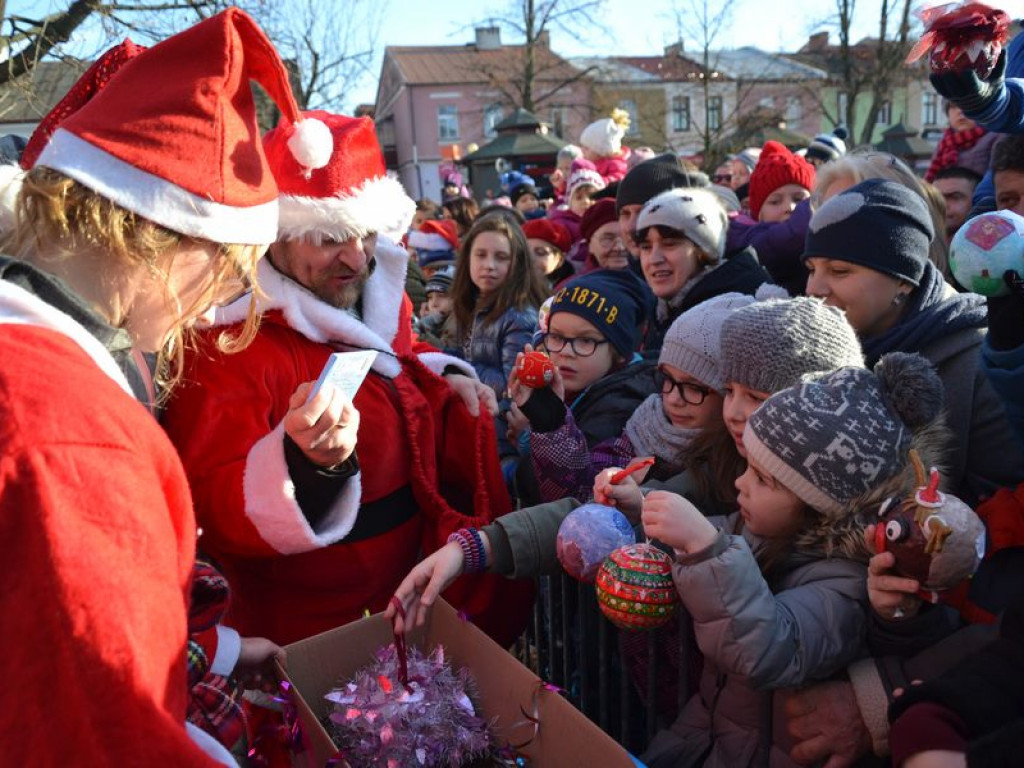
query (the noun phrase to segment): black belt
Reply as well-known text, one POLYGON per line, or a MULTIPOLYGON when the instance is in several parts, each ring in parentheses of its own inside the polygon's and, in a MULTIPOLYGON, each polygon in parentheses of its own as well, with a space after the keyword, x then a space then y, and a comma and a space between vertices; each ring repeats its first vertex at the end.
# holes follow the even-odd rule
POLYGON ((350 532, 339 544, 349 543, 379 536, 400 526, 412 518, 419 509, 410 486, 406 485, 377 500, 361 504, 357 514, 356 522, 350 532))

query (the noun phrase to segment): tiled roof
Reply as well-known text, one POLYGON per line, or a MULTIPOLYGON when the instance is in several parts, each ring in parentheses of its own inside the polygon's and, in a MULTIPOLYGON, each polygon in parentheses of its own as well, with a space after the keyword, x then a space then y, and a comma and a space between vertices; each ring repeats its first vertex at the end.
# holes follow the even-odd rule
POLYGON ((610 83, 630 83, 634 84, 659 83, 663 80, 658 74, 649 72, 619 57, 575 57, 569 60, 572 65, 582 71, 589 70, 588 75, 599 82, 610 83))
POLYGON ((736 79, 755 80, 805 80, 826 79, 827 73, 823 70, 777 54, 768 53, 752 47, 744 47, 738 49, 713 51, 710 55, 710 63, 712 68, 721 72, 728 77, 736 79))
POLYGON ((626 56, 614 57, 617 61, 642 70, 663 80, 685 80, 692 76, 701 74, 702 69, 697 63, 683 56, 670 55, 662 56, 626 56))
MULTIPOLYGON (((390 57, 397 65, 407 85, 431 85, 489 83, 495 75, 504 73, 511 80, 515 79, 514 74, 522 71, 526 47, 519 45, 504 45, 494 50, 478 50, 474 44, 461 46, 390 46, 385 49, 385 58, 390 57)), ((534 49, 536 80, 542 82, 556 82, 575 77, 579 74, 568 62, 543 45, 536 45, 534 49)))

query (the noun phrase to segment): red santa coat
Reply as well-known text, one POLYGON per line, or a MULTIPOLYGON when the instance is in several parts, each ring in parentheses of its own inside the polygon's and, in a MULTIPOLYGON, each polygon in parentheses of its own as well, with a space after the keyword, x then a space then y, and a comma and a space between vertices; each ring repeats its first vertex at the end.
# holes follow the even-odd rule
POLYGON ((214 765, 185 734, 187 608, 196 532, 187 483, 175 450, 147 410, 129 394, 127 382, 104 347, 72 319, 14 285, 0 280, 0 527, 5 576, 0 587, 0 610, 5 626, 0 672, 6 692, 0 707, 0 736, 4 764, 32 766, 87 764, 91 766, 163 765, 214 765))
MULTIPOLYGON (((178 448, 191 483, 203 536, 202 548, 218 560, 232 584, 233 600, 228 622, 244 635, 262 635, 284 644, 347 623, 365 612, 382 610, 400 582, 423 553, 435 550, 460 526, 485 524, 511 508, 499 466, 491 418, 470 416, 456 393, 435 372, 456 360, 412 343, 409 302, 403 291, 407 257, 404 249, 379 241, 375 269, 363 292, 363 320, 326 304, 264 261, 260 269, 260 288, 266 295, 264 323, 254 343, 236 355, 217 354, 212 343, 224 328, 212 329, 186 363, 186 383, 177 390, 164 416, 164 426, 178 448), (290 397, 300 383, 317 379, 331 351, 372 348, 381 351, 353 401, 361 415, 357 446, 361 473, 348 480, 325 518, 313 528, 300 508, 285 457, 283 420, 290 397), (360 514, 384 514, 390 502, 404 499, 419 511, 386 532, 356 541, 346 541, 360 514)), ((520 628, 504 604, 496 617, 487 612, 497 590, 509 587, 488 577, 454 585, 446 596, 504 641, 520 628)), ((248 297, 220 313, 223 323, 238 322, 248 310, 248 297)))

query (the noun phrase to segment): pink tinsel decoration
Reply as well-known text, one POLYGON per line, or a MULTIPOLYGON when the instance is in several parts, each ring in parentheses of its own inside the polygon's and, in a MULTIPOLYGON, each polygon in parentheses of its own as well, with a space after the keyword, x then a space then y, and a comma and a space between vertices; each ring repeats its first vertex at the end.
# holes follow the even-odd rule
POLYGON ((345 759, 355 768, 366 766, 458 766, 487 754, 491 747, 488 721, 477 716, 469 694, 472 684, 468 670, 454 672, 445 659, 443 647, 438 646, 427 656, 414 647, 408 650, 408 690, 401 684, 399 655, 393 644, 379 650, 374 661, 356 673, 352 679, 327 694, 326 698, 334 704, 329 730, 345 759))

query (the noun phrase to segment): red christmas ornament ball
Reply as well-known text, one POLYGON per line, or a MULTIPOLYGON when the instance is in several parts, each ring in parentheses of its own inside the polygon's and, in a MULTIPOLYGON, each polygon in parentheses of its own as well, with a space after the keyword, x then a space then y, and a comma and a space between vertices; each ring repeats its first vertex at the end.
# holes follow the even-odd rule
POLYGON ((516 367, 518 380, 529 388, 542 388, 550 384, 554 375, 554 367, 550 360, 543 353, 535 351, 522 354, 517 363, 516 367))
POLYGON ((633 630, 653 629, 664 625, 675 615, 678 599, 671 573, 672 561, 668 555, 651 545, 641 543, 618 548, 606 559, 598 571, 595 587, 601 611, 613 624, 622 629, 633 630))

